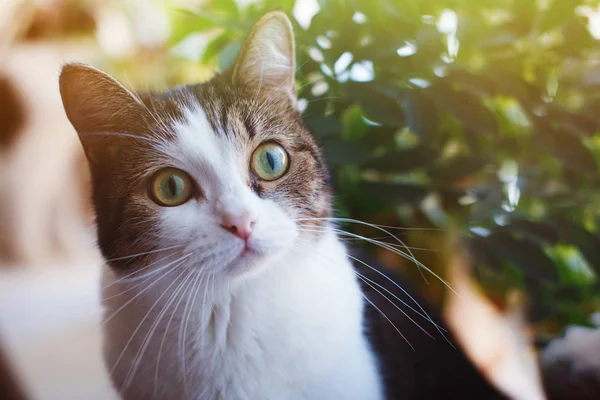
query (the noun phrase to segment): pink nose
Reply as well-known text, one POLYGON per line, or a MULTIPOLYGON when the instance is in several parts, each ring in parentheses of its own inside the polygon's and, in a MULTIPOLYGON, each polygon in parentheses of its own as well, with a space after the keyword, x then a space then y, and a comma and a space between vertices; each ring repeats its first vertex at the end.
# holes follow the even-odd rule
POLYGON ((230 232, 236 236, 246 241, 250 236, 252 232, 253 227, 256 221, 256 217, 252 213, 248 213, 238 216, 234 216, 229 214, 224 215, 221 225, 224 229, 230 232))

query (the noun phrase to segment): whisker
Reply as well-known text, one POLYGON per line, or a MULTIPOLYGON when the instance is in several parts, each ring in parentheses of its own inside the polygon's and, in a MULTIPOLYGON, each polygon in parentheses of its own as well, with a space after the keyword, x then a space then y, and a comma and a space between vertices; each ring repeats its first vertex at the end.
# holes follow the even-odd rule
POLYGON ((307 101, 307 104, 313 103, 314 102, 326 100, 339 99, 342 97, 338 96, 327 96, 325 97, 321 97, 311 100, 307 101))
POLYGON ((167 301, 165 305, 161 310, 144 338, 140 347, 137 352, 126 376, 122 389, 127 388, 133 379, 145 352, 150 342, 151 337, 152 337, 164 315, 172 303, 176 300, 177 296, 187 282, 194 274, 194 270, 192 269, 176 288, 167 301))
MULTIPOLYGON (((208 287, 212 281, 213 280, 211 274, 207 279, 207 283, 206 288, 207 288, 204 292, 202 302, 202 307, 201 324, 204 324, 205 321, 204 316, 204 312, 206 305, 207 295, 208 291, 208 287)), ((204 347, 204 334, 201 339, 201 347, 204 347)))
MULTIPOLYGON (((403 310, 383 293, 371 285, 371 283, 382 289, 409 309, 433 325, 444 338, 446 338, 440 329, 441 327, 437 324, 432 319, 418 302, 403 288, 382 272, 369 265, 365 262, 348 254, 348 257, 358 262, 379 274, 391 282, 421 309, 422 313, 418 311, 408 304, 382 285, 365 276, 354 269, 351 269, 355 275, 389 302, 428 336, 435 340, 433 336, 423 328, 403 310)), ((319 256, 324 257, 326 255, 319 254, 319 256)))
MULTIPOLYGON (((381 241, 343 230, 335 227, 331 227, 330 229, 339 234, 347 236, 354 239, 366 241, 377 245, 384 248, 387 246, 391 247, 393 252, 399 255, 420 266, 418 261, 410 254, 405 253, 400 250, 395 248, 395 246, 405 248, 408 246, 402 245, 397 245, 386 242, 381 241)), ((314 232, 323 233, 327 231, 325 228, 320 228, 314 227, 306 228, 302 227, 297 230, 307 232, 314 232)))
MULTIPOLYGON (((382 272, 376 269, 359 259, 349 254, 348 257, 360 263, 378 274, 382 276, 409 297, 427 317, 426 319, 430 321, 449 344, 453 347, 455 346, 451 343, 440 329, 439 325, 436 324, 423 308, 409 293, 393 280, 382 272)), ((385 243, 367 238, 363 236, 355 234, 335 228, 333 228, 334 231, 343 233, 374 244, 407 258, 416 263, 417 265, 422 264, 415 259, 413 255, 411 260, 406 254, 385 243)), ((429 269, 423 265, 424 268, 435 276, 451 290, 456 293, 446 282, 429 269)), ((324 231, 321 229, 316 229, 319 231, 324 231)), ((303 231, 303 228, 298 229, 303 231)), ((386 291, 388 290, 382 287, 386 291)))
MULTIPOLYGON (((406 342, 413 351, 415 351, 415 349, 408 339, 406 338, 398 328, 385 313, 370 300, 361 291, 360 293, 362 297, 382 315, 392 326, 397 332, 406 342)), ((336 273, 333 268, 328 268, 331 272, 336 273)), ((418 323, 417 326, 419 326, 418 323)))
POLYGON ((373 286, 370 282, 375 282, 371 280, 358 273, 357 272, 357 277, 364 283, 380 295, 391 304, 398 310, 416 326, 429 337, 434 340, 436 339, 428 332, 422 327, 402 309, 379 290, 373 286))
MULTIPOLYGON (((187 393, 188 389, 187 377, 186 356, 186 345, 187 331, 189 322, 193 308, 194 303, 195 304, 201 285, 197 285, 195 292, 193 297, 189 297, 184 308, 183 313, 183 317, 181 321, 180 325, 183 324, 183 330, 180 328, 178 339, 178 353, 180 357, 182 366, 182 370, 184 385, 184 393, 188 394, 187 393), (186 314, 186 309, 189 308, 186 314)), ((210 272, 207 276, 207 282, 215 274, 210 272)), ((202 308, 202 313, 204 310, 202 308)), ((205 291, 206 294, 206 288, 205 291)))
MULTIPOLYGON (((359 277, 373 284, 383 290, 391 296, 416 314, 424 319, 429 322, 437 328, 444 329, 434 322, 430 316, 424 311, 420 305, 406 290, 402 289, 402 292, 408 296, 423 312, 423 314, 411 306, 388 289, 382 285, 375 281, 365 276, 358 271, 354 271, 359 277)), ((365 264, 363 261, 353 258, 358 262, 365 264)), ((397 305, 393 303, 400 311, 404 313, 404 311, 399 309, 397 305)), ((408 318, 412 320, 409 316, 405 314, 408 318)), ((376 290, 375 288, 372 289, 376 290)))
MULTIPOLYGON (((131 277, 131 274, 127 277, 121 278, 119 282, 136 282, 142 280, 159 272, 163 270, 173 263, 179 261, 181 258, 170 263, 151 271, 141 275, 131 277)), ((162 258, 158 262, 154 262, 148 265, 151 266, 156 265, 157 263, 166 259, 173 256, 175 254, 171 254, 167 256, 162 258)), ((148 266, 141 268, 133 272, 138 272, 144 269, 147 269, 148 266)))
POLYGON ((364 299, 369 303, 387 320, 394 328, 407 343, 411 348, 414 352, 416 350, 415 349, 408 339, 405 337, 397 327, 382 310, 378 307, 363 294, 361 293, 364 299))
MULTIPOLYGON (((405 253, 388 244, 359 235, 349 232, 345 231, 347 235, 358 238, 361 238, 365 241, 376 245, 380 247, 388 250, 409 260, 419 267, 430 273, 432 275, 445 285, 451 291, 458 296, 460 296, 451 286, 450 284, 429 268, 417 260, 414 256, 410 257, 405 253)), ((314 230, 299 228, 299 232, 303 230, 307 232, 315 232, 314 230)), ((317 232, 323 232, 321 229, 317 232)), ((332 228, 335 230, 338 228, 332 228)))
POLYGON ((184 247, 186 245, 173 245, 175 246, 171 246, 159 249, 142 252, 131 255, 113 258, 111 259, 106 259, 105 262, 119 261, 120 260, 128 259, 145 255, 152 254, 172 249, 184 247))
POLYGON ((356 223, 372 227, 377 227, 384 228, 390 230, 413 231, 438 231, 443 232, 447 230, 439 228, 425 228, 405 227, 401 227, 395 226, 370 223, 356 219, 340 217, 303 217, 301 218, 295 218, 294 221, 336 221, 343 222, 356 223))
POLYGON ((155 270, 153 270, 149 273, 147 273, 131 278, 132 276, 137 274, 142 271, 149 269, 153 266, 165 260, 174 254, 170 254, 153 262, 141 268, 137 269, 118 279, 108 284, 101 288, 101 290, 105 290, 110 287, 118 283, 127 282, 131 282, 141 280, 153 275, 161 271, 166 268, 170 265, 169 263, 155 270))
MULTIPOLYGON (((411 258, 406 257, 415 263, 415 264, 419 265, 419 264, 409 248, 396 236, 387 230, 386 230, 384 226, 373 224, 358 220, 350 218, 343 218, 327 217, 328 220, 353 223, 360 224, 374 228, 379 230, 391 236, 392 237, 407 250, 411 258)), ((428 282, 420 268, 419 271, 425 282, 428 282)))
MULTIPOLYGON (((144 322, 148 317, 154 308, 158 305, 160 301, 168 292, 171 287, 178 281, 181 276, 186 273, 185 268, 168 286, 156 300, 146 313, 136 328, 130 336, 124 347, 122 351, 115 362, 109 373, 111 375, 114 373, 115 369, 118 365, 122 359, 129 346, 132 342, 134 338, 137 333, 141 328, 144 322)), ((121 310, 119 309, 117 313, 121 310)), ((117 314, 115 313, 113 316, 117 314)))
MULTIPOLYGON (((114 318, 117 314, 134 301, 161 280, 175 270, 182 264, 184 260, 191 256, 194 253, 190 253, 169 264, 169 266, 177 263, 161 276, 151 283, 148 286, 126 302, 118 309, 101 323, 104 325, 114 318)), ((161 267, 162 270, 166 267, 161 267)))
MULTIPOLYGON (((318 77, 314 79, 310 81, 309 81, 302 85, 296 88, 296 89, 299 94, 301 90, 310 85, 312 85, 320 81, 321 81, 321 77, 318 77)), ((306 64, 306 62, 302 64, 306 64)))
MULTIPOLYGON (((402 248, 409 249, 415 251, 420 251, 437 252, 438 250, 419 247, 409 246, 395 243, 385 242, 382 240, 389 240, 389 237, 376 237, 372 238, 368 238, 371 240, 375 240, 385 244, 391 246, 398 248, 402 248)), ((357 235, 358 237, 353 236, 349 237, 340 237, 340 239, 348 242, 355 241, 364 240, 361 235, 357 235)), ((342 235, 348 235, 348 232, 337 228, 333 228, 336 232, 342 235)), ((353 232, 352 235, 356 235, 353 232)))
MULTIPOLYGON (((363 276, 366 279, 370 281, 392 295, 392 296, 400 301, 416 313, 421 316, 432 324, 440 334, 453 348, 455 347, 447 338, 441 330, 447 331, 442 328, 436 323, 433 320, 418 302, 403 288, 385 274, 364 262, 352 256, 348 255, 351 258, 362 264, 381 275, 391 282, 397 287, 415 303, 424 314, 424 315, 419 313, 396 296, 384 287, 369 279, 363 276)), ((412 321, 415 322, 409 316, 392 302, 400 311, 412 321)), ((415 323, 416 325, 423 330, 419 325, 415 323)), ((372 288, 378 292, 379 292, 376 288, 372 288)), ((360 275, 362 274, 356 272, 360 275)), ((432 336, 428 334, 430 337, 432 336)))
POLYGON ((158 353, 158 357, 156 361, 155 371, 154 378, 154 396, 156 399, 158 392, 158 381, 159 369, 162 353, 166 338, 172 322, 183 299, 189 297, 187 293, 185 293, 189 290, 191 295, 191 293, 197 285, 198 281, 203 274, 197 272, 195 278, 189 281, 189 285, 184 291, 177 302, 164 330, 162 339, 159 348, 158 353))

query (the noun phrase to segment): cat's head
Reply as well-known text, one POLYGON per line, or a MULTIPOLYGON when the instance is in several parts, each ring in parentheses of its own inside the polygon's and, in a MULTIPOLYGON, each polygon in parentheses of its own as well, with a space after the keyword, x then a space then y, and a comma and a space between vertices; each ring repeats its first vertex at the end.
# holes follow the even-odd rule
POLYGON ((302 120, 296 105, 294 40, 291 23, 284 13, 272 12, 262 18, 250 34, 231 68, 206 83, 184 86, 165 93, 135 94, 106 74, 89 66, 74 64, 65 66, 60 77, 60 89, 67 116, 77 131, 90 164, 100 250, 116 271, 130 271, 153 261, 160 267, 162 258, 172 262, 180 257, 214 273, 238 276, 296 248, 299 242, 316 240, 321 223, 316 219, 330 215, 330 192, 327 185, 328 173, 319 149, 302 120), (148 251, 146 256, 135 256, 148 251))

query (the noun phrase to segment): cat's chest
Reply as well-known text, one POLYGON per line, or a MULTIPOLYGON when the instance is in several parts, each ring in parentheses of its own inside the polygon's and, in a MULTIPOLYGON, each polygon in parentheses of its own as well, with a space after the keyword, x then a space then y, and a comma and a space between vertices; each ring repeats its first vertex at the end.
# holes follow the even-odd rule
POLYGON ((196 381, 208 400, 211 393, 220 393, 223 399, 331 399, 335 398, 352 399, 378 399, 379 381, 371 352, 361 331, 360 308, 361 301, 355 297, 354 290, 342 291, 338 289, 336 298, 331 298, 332 283, 328 277, 322 277, 322 284, 296 277, 294 287, 281 287, 273 292, 265 291, 257 293, 256 289, 241 293, 230 301, 211 308, 212 313, 207 326, 202 326, 191 340, 190 346, 195 348, 195 353, 190 362, 195 365, 196 381))
MULTIPOLYGON (((148 313, 148 304, 133 302, 106 325, 107 343, 105 354, 109 367, 120 360, 112 375, 116 387, 126 384, 126 398, 213 399, 241 400, 248 399, 312 399, 380 400, 382 390, 374 356, 363 332, 363 299, 352 269, 339 246, 329 246, 326 250, 330 264, 308 260, 301 265, 285 260, 218 302, 207 302, 201 295, 186 308, 186 301, 162 318, 153 334, 151 322, 159 316, 152 313, 136 333, 141 318, 148 313), (151 337, 142 362, 135 366, 137 350, 144 345, 144 337, 151 337), (126 382, 128 374, 134 368, 137 373, 126 382)), ((120 303, 104 302, 109 310, 120 308, 120 303)), ((154 311, 164 308, 159 305, 154 311)))

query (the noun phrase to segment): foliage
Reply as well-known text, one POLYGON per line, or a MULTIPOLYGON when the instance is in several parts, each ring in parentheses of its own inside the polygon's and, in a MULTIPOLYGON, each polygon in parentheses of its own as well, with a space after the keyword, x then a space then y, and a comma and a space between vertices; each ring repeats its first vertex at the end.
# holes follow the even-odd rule
MULTIPOLYGON (((525 287, 532 301, 532 317, 559 325, 584 321, 586 315, 597 308, 600 292, 597 278, 600 268, 598 166, 600 112, 600 69, 592 61, 598 50, 583 14, 591 4, 583 0, 518 1, 416 0, 319 0, 320 9, 305 28, 296 23, 297 40, 298 90, 304 109, 304 118, 322 144, 329 161, 338 198, 338 214, 388 225, 446 229, 457 226, 474 253, 479 278, 493 288, 525 287)), ((214 0, 200 10, 175 12, 173 46, 197 32, 211 32, 212 39, 203 49, 200 61, 225 68, 232 62, 246 33, 263 13, 276 7, 292 13, 294 1, 259 0, 244 8, 231 1, 214 0)), ((419 240, 410 235, 403 237, 411 244, 419 240)))

